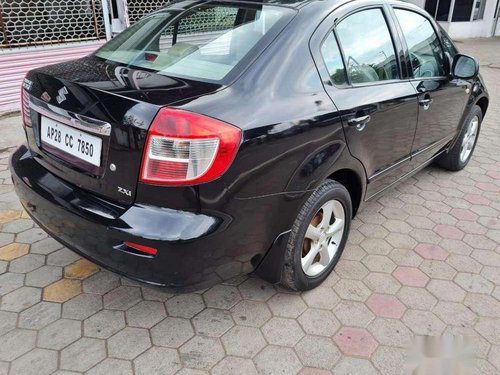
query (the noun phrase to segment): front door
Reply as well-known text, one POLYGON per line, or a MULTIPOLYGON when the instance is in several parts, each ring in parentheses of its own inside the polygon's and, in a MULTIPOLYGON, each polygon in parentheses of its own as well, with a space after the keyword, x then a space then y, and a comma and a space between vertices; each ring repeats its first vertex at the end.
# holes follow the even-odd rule
POLYGON ((326 85, 326 89, 341 114, 348 146, 351 154, 362 162, 365 168, 368 181, 366 197, 369 198, 389 186, 410 170, 410 162, 411 149, 416 127, 418 107, 416 90, 407 79, 401 79, 402 75, 398 58, 395 52, 395 43, 386 16, 384 8, 380 6, 366 9, 354 10, 338 22, 334 30, 325 38, 321 48, 322 56, 330 77, 331 85, 326 85))
POLYGON ((418 93, 419 106, 418 123, 412 150, 413 157, 412 166, 417 167, 428 160, 443 148, 457 133, 461 120, 470 89, 470 83, 464 80, 450 78, 449 69, 450 64, 446 60, 440 40, 431 22, 423 15, 408 9, 395 8, 394 12, 407 45, 413 78, 411 81, 418 93))

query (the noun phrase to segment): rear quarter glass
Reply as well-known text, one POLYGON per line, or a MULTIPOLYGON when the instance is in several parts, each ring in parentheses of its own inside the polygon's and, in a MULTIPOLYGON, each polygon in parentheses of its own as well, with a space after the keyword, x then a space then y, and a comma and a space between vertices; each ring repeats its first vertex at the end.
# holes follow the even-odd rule
POLYGON ((295 14, 294 10, 282 7, 258 4, 254 5, 247 4, 241 5, 206 4, 189 10, 178 10, 166 8, 147 16, 96 51, 95 56, 113 62, 165 75, 201 81, 223 83, 227 82, 233 73, 240 71, 249 63, 250 58, 268 45, 285 26, 295 14))

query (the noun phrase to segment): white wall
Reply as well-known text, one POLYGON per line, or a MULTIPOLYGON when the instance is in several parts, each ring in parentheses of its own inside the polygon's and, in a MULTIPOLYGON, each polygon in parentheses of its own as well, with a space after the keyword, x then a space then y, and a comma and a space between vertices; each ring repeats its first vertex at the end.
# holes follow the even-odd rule
MULTIPOLYGON (((462 39, 482 37, 488 37, 492 36, 493 28, 495 8, 497 4, 497 0, 487 0, 483 18, 484 19, 470 22, 439 22, 452 38, 457 39, 462 39)), ((425 8, 425 0, 409 0, 408 2, 415 4, 421 8, 425 8)), ((496 35, 500 35, 500 24, 497 29, 496 35)))

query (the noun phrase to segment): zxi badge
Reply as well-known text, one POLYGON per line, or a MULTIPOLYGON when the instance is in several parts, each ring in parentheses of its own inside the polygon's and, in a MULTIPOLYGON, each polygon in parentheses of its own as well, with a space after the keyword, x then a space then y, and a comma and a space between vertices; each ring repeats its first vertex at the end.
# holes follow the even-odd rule
POLYGON ((60 104, 66 100, 66 95, 69 93, 66 87, 62 87, 58 92, 58 94, 56 97, 57 102, 60 104))
POLYGON ((118 192, 128 196, 131 197, 132 195, 132 191, 121 187, 118 187, 118 192))

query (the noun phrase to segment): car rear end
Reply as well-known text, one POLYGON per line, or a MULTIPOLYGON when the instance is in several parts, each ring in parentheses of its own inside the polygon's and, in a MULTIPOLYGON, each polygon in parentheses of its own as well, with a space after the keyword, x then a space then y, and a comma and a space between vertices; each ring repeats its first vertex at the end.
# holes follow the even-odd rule
POLYGON ((30 216, 45 230, 73 250, 101 265, 136 279, 158 285, 198 287, 250 269, 249 259, 234 251, 224 251, 223 236, 230 234, 231 219, 221 210, 206 209, 199 195, 199 186, 204 185, 223 192, 226 187, 219 179, 232 166, 244 136, 238 125, 176 108, 177 104, 224 90, 267 47, 293 16, 292 10, 272 6, 208 3, 197 7, 174 5, 149 16, 108 43, 94 54, 82 59, 30 71, 25 78, 22 93, 23 126, 26 132, 27 144, 20 147, 12 156, 11 169, 16 192, 30 216))

